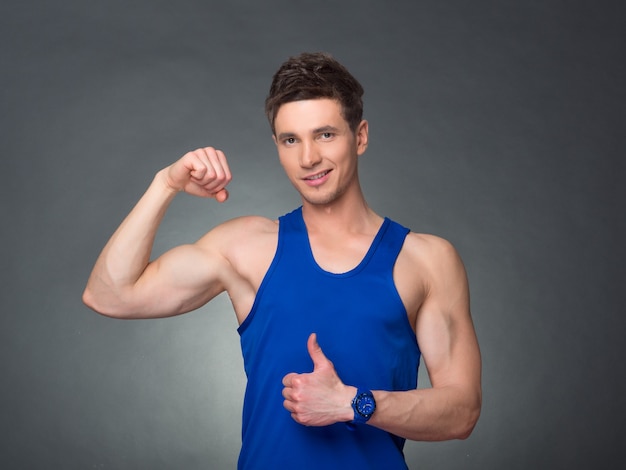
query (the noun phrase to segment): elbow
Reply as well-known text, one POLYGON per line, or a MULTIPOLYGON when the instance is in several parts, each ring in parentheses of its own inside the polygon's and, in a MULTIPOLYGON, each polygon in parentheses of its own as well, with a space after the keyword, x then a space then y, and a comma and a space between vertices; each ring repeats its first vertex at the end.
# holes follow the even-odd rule
POLYGON ((111 317, 114 316, 112 311, 106 308, 103 304, 99 303, 97 297, 91 289, 87 286, 84 291, 82 295, 82 302, 89 308, 95 312, 102 315, 111 317))
POLYGON ((82 301, 90 309, 99 314, 107 317, 120 319, 129 318, 131 317, 125 314, 111 302, 102 301, 93 291, 88 285, 82 295, 82 301))
POLYGON ((481 410, 481 400, 479 396, 470 403, 467 404, 455 430, 455 439, 464 440, 470 437, 478 421, 481 410))
POLYGON ((479 415, 479 412, 477 412, 471 416, 458 426, 456 433, 455 439, 464 440, 470 437, 477 423, 479 415))
POLYGON ((94 311, 98 313, 100 313, 95 298, 92 291, 90 290, 88 286, 87 286, 83 292, 82 297, 82 301, 84 305, 85 305, 94 311))

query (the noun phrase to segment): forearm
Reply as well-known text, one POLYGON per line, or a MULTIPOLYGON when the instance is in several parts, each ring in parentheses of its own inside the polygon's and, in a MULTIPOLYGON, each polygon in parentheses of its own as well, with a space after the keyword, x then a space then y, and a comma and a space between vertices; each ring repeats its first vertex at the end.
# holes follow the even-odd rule
MULTIPOLYGON (((481 404, 481 391, 478 358, 473 360, 464 365, 464 375, 460 378, 432 388, 403 391, 386 391, 376 390, 372 392, 376 401, 376 409, 367 424, 411 440, 430 441, 467 438, 471 432, 479 416, 481 404)), ((348 422, 354 420, 355 412, 351 404, 357 392, 357 388, 342 382, 333 365, 320 348, 315 334, 311 334, 307 342, 307 348, 315 368, 309 373, 289 373, 283 379, 283 388, 284 405, 296 422, 308 426, 322 426, 339 422, 348 422)))
POLYGON ((105 246, 97 260, 88 281, 83 297, 84 302, 96 311, 114 314, 123 301, 124 293, 135 284, 148 265, 156 233, 169 205, 175 196, 176 192, 166 186, 162 170, 155 177, 145 193, 112 236, 105 246))
POLYGON ((376 411, 370 420, 369 424, 410 440, 423 441, 438 441, 452 439, 463 439, 468 437, 477 422, 481 406, 480 390, 471 391, 457 387, 447 387, 423 389, 400 392, 374 391, 374 395, 377 403, 376 411))

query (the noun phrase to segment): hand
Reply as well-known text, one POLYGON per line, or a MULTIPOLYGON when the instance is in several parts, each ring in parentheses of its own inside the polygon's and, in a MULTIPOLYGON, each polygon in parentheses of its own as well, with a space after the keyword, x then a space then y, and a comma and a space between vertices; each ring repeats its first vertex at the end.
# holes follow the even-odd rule
POLYGON ((290 373, 283 378, 283 387, 284 407, 288 410, 295 421, 306 426, 322 426, 349 421, 353 418, 353 411, 350 403, 356 392, 356 388, 344 385, 338 376, 331 361, 327 359, 317 341, 316 334, 312 332, 307 342, 307 348, 314 365, 313 372, 304 374, 290 373))
POLYGON ((225 188, 232 178, 225 155, 221 150, 217 150, 211 147, 205 147, 188 153, 165 170, 164 174, 166 186, 175 192, 184 191, 190 194, 201 197, 213 197, 219 202, 224 202, 228 197, 228 192, 225 188))

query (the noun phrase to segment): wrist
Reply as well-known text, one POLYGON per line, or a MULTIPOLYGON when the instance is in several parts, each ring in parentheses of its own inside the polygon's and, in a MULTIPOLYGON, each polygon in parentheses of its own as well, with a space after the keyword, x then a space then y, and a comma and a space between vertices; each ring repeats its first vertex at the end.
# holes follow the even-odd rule
POLYGON ((155 176, 154 181, 158 183, 164 190, 173 195, 175 195, 180 192, 184 190, 183 188, 177 188, 171 184, 169 176, 169 172, 170 168, 166 167, 158 172, 155 176))
POLYGON ((371 390, 359 387, 356 391, 352 400, 351 401, 351 407, 353 411, 353 419, 347 423, 349 428, 353 429, 357 425, 361 425, 367 423, 376 410, 376 401, 371 390))
POLYGON ((349 423, 354 420, 354 409, 352 405, 353 400, 356 395, 358 390, 357 387, 351 386, 346 386, 346 389, 344 397, 342 401, 345 404, 343 413, 343 417, 342 421, 349 423))

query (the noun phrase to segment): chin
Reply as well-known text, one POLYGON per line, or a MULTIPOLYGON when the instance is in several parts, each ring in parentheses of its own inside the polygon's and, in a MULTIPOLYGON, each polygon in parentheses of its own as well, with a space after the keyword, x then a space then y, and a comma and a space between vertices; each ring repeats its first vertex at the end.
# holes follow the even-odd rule
POLYGON ((338 200, 340 196, 340 194, 336 192, 331 193, 315 194, 300 193, 302 197, 308 204, 316 206, 323 206, 331 204, 338 200))

